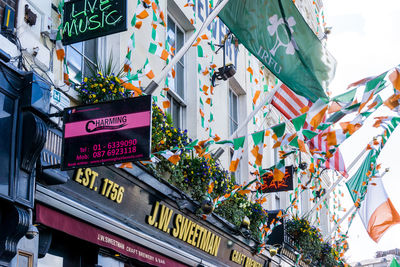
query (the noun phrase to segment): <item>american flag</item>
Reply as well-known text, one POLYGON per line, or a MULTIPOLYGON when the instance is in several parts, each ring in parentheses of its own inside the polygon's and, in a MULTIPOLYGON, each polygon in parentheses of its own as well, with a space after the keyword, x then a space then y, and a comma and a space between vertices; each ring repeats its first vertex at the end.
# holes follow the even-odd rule
MULTIPOLYGON (((302 111, 307 107, 311 107, 313 103, 307 99, 303 97, 296 94, 292 91, 285 85, 281 84, 279 89, 275 93, 272 99, 271 104, 289 120, 299 116, 304 113, 302 111)), ((327 159, 324 164, 326 168, 330 169, 334 169, 341 173, 343 176, 347 177, 348 175, 345 167, 343 158, 338 148, 337 149, 333 156, 327 159)), ((316 149, 316 151, 324 152, 326 153, 329 149, 327 142, 323 139, 321 134, 315 137, 308 142, 310 149, 316 149)), ((311 126, 307 122, 304 128, 307 129, 313 130, 311 126)))

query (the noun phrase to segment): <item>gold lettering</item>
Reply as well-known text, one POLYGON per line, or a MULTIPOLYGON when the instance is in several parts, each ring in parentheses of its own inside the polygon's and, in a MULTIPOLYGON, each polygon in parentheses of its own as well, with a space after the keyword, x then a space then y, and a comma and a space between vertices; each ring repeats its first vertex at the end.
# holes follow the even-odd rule
POLYGON ((196 242, 198 238, 197 238, 199 233, 198 232, 198 231, 200 227, 200 226, 196 224, 193 235, 192 243, 190 243, 194 246, 196 246, 196 242))
POLYGON ((203 234, 205 230, 204 228, 200 226, 200 231, 196 247, 199 248, 201 246, 204 234, 203 234))
POLYGON ((247 257, 243 254, 241 252, 240 254, 241 258, 240 259, 240 264, 243 265, 244 265, 245 262, 247 257))
POLYGON ((210 240, 210 241, 208 245, 208 249, 207 247, 206 252, 212 254, 211 252, 212 252, 215 239, 215 235, 213 233, 210 240))
POLYGON ((215 235, 215 239, 213 249, 211 254, 215 256, 217 256, 218 252, 221 239, 220 237, 216 236, 215 235))
POLYGON ((81 178, 83 174, 82 168, 81 168, 77 169, 77 170, 75 174, 75 177, 74 178, 76 182, 81 183, 82 183, 82 179, 81 178))
POLYGON ((205 233, 203 235, 202 245, 201 245, 200 249, 204 251, 206 251, 207 247, 208 249, 208 245, 210 238, 211 232, 210 232, 206 230, 205 229, 205 233))
POLYGON ((153 215, 151 216, 147 216, 147 223, 150 225, 154 225, 155 222, 157 217, 159 206, 159 202, 157 201, 154 207, 153 215))
POLYGON ((180 228, 180 223, 182 220, 182 216, 181 214, 177 214, 175 217, 174 224, 174 228, 172 234, 174 237, 178 237, 180 228))
POLYGON ((194 228, 196 225, 195 223, 191 223, 193 224, 191 225, 187 240, 187 243, 191 244, 192 242, 192 237, 194 232, 194 228))
POLYGON ((188 233, 192 223, 193 222, 188 219, 184 217, 183 217, 184 219, 182 224, 180 225, 182 226, 181 229, 179 236, 179 240, 180 239, 186 242, 188 233))
POLYGON ((159 219, 158 228, 159 229, 165 232, 167 232, 168 227, 172 214, 172 210, 167 207, 163 205, 161 205, 161 211, 159 219))

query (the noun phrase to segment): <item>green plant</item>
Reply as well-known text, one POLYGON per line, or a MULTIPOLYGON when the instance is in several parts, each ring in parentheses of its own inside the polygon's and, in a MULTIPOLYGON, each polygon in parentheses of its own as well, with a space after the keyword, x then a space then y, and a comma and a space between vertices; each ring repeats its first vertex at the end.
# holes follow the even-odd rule
POLYGON ((308 220, 304 218, 295 217, 286 223, 286 228, 288 233, 293 239, 296 246, 302 253, 303 259, 311 259, 313 263, 319 266, 333 267, 338 266, 344 266, 338 252, 330 244, 323 241, 320 231, 315 226, 311 226, 308 220))
POLYGON ((114 100, 121 99, 129 97, 131 93, 125 89, 121 80, 116 76, 110 75, 105 77, 100 71, 96 76, 90 77, 85 77, 81 84, 76 85, 75 90, 76 90, 81 101, 86 104, 96 103, 110 100, 114 100))

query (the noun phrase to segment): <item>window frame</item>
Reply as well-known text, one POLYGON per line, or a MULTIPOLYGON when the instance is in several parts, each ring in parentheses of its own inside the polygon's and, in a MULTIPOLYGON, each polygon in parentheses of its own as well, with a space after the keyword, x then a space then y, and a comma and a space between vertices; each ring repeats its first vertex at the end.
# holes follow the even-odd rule
MULTIPOLYGON (((185 123, 186 108, 187 106, 185 99, 187 94, 187 63, 187 57, 183 56, 181 60, 179 60, 176 64, 183 64, 183 82, 182 95, 180 95, 177 88, 178 84, 177 77, 174 78, 174 90, 167 90, 167 97, 170 103, 170 107, 166 110, 170 113, 175 126, 179 128, 183 128, 186 126, 185 123), (176 119, 174 115, 174 108, 179 104, 179 118, 176 123, 176 119)), ((168 38, 168 21, 171 20, 174 24, 175 28, 174 35, 177 36, 177 28, 183 33, 183 45, 186 40, 187 33, 177 20, 173 15, 174 14, 168 13, 167 17, 166 38, 168 38)), ((179 51, 175 48, 175 53, 179 51)), ((176 70, 176 65, 174 65, 175 72, 176 70)), ((176 44, 176 38, 175 40, 175 46, 176 44)))
MULTIPOLYGON (((85 78, 85 73, 87 73, 86 67, 87 63, 93 65, 93 67, 97 67, 97 64, 84 53, 86 46, 90 41, 94 41, 95 43, 95 57, 99 57, 99 38, 95 38, 86 41, 78 42, 82 44, 82 52, 77 49, 77 48, 73 46, 77 44, 77 43, 72 44, 65 47, 65 51, 66 55, 65 56, 66 60, 69 70, 71 70, 71 67, 74 68, 72 64, 70 64, 71 60, 68 60, 68 50, 72 49, 75 52, 81 57, 80 60, 80 70, 82 74, 82 79, 81 81, 77 81, 78 83, 83 81, 84 76, 85 78)), ((75 82, 75 76, 74 78, 70 77, 70 79, 74 84, 75 82)))
POLYGON ((229 97, 228 95, 229 103, 229 109, 228 113, 229 121, 229 135, 231 135, 238 129, 239 123, 239 95, 234 91, 232 87, 229 87, 229 93, 228 91, 229 97), (235 96, 236 98, 236 121, 234 120, 233 115, 233 102, 231 96, 235 96), (235 124, 236 124, 236 126, 234 130, 232 132, 232 125, 235 124))

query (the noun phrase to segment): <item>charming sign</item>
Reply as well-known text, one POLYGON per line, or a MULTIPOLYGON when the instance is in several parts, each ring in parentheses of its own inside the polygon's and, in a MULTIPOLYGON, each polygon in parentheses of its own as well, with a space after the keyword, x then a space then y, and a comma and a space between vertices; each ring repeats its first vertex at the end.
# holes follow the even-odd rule
POLYGON ((266 173, 262 176, 263 180, 263 184, 261 187, 263 193, 269 193, 276 192, 293 190, 293 166, 287 166, 285 169, 285 173, 284 177, 282 181, 273 181, 273 174, 272 172, 268 172, 266 173))
POLYGON ((64 110, 63 150, 61 164, 62 170, 95 166, 148 159, 150 155, 151 121, 151 96, 138 97, 92 105, 88 105, 69 108, 64 110))
POLYGON ((187 218, 180 214, 176 214, 172 217, 173 213, 173 210, 161 204, 157 201, 153 207, 153 211, 151 215, 147 216, 146 221, 148 224, 153 226, 165 232, 170 234, 175 237, 214 256, 217 256, 221 240, 221 238, 205 228, 187 218), (170 228, 170 223, 173 217, 173 227, 174 228, 170 228))
POLYGON ((64 4, 63 36, 63 44, 66 45, 91 39, 119 32, 127 30, 126 13, 126 0, 72 0, 64 4))
POLYGON ((247 267, 262 267, 262 264, 254 260, 240 252, 236 250, 232 250, 230 257, 230 260, 242 266, 247 267))

